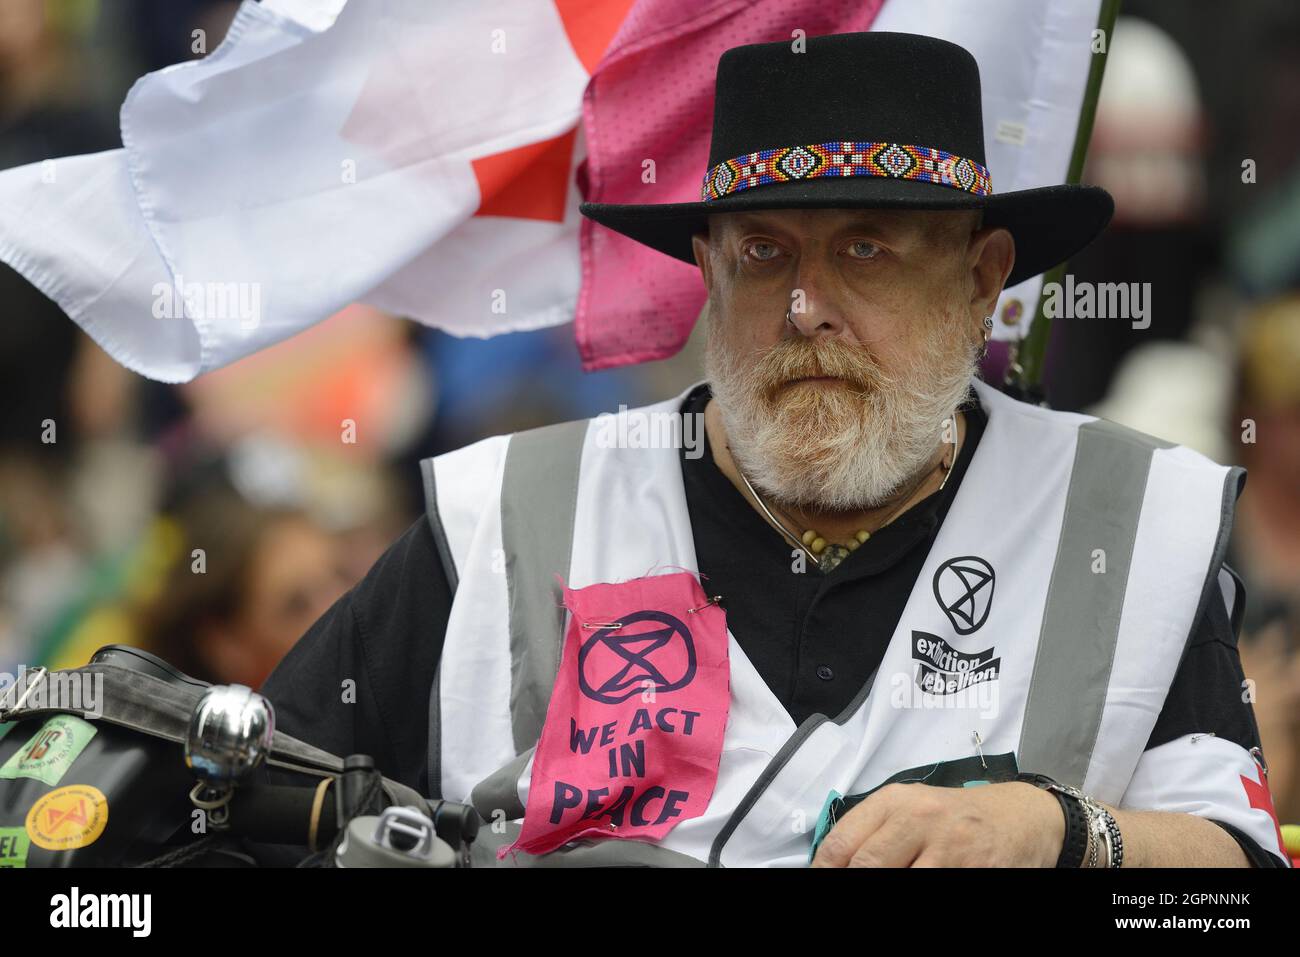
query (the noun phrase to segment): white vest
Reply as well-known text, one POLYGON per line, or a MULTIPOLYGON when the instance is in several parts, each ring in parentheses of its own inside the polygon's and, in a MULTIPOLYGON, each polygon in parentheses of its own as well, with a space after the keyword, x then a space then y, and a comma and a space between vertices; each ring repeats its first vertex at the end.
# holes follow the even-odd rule
MULTIPOLYGON (((1220 567, 1243 472, 1105 421, 1023 404, 976 380, 987 424, 877 671, 843 715, 815 716, 797 727, 730 633, 731 703, 714 794, 703 816, 681 822, 660 844, 605 840, 607 858, 726 865, 803 865, 808 859, 813 828, 830 791, 852 794, 870 790, 905 768, 1013 752, 1020 770, 1044 773, 1119 805, 1156 722, 1196 617, 1220 582, 1220 567)), ((447 800, 474 801, 486 818, 515 820, 504 840, 512 840, 527 800, 532 754, 555 676, 566 618, 554 576, 577 588, 681 568, 698 571, 678 448, 607 448, 608 423, 599 418, 485 440, 423 462, 431 525, 455 591, 431 707, 429 787, 447 800)), ((688 392, 628 414, 675 416, 688 392)))

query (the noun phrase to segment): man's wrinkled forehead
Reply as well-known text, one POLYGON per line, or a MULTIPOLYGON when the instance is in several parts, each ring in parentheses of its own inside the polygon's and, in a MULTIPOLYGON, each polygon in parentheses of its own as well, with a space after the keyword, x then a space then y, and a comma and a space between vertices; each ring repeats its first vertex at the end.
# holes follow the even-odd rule
POLYGON ((759 230, 792 236, 829 235, 861 229, 897 236, 917 235, 936 236, 968 231, 977 225, 980 217, 977 210, 847 209, 802 208, 714 213, 708 216, 710 236, 720 238, 734 231, 759 230))

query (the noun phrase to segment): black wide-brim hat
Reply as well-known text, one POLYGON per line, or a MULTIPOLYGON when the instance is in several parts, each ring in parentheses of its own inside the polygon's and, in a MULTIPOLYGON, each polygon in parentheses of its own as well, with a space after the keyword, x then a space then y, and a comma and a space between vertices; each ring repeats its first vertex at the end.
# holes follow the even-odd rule
POLYGON ((726 51, 718 60, 711 146, 699 202, 656 204, 581 203, 579 212, 600 224, 684 262, 695 264, 691 236, 707 232, 710 213, 798 208, 983 209, 983 225, 1005 227, 1015 239, 1016 260, 1006 285, 1013 285, 1063 262, 1094 239, 1112 218, 1113 200, 1105 190, 1092 186, 1060 185, 1002 193, 993 193, 985 160, 979 68, 973 56, 960 46, 933 37, 899 33, 863 32, 810 37, 801 53, 788 41, 739 46, 726 51))

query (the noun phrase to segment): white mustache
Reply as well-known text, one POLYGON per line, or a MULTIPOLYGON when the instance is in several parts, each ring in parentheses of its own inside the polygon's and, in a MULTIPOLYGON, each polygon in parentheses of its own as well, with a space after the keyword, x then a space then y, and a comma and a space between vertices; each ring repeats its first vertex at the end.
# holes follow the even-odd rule
POLYGON ((710 325, 705 365, 734 457, 752 483, 778 501, 795 505, 844 510, 875 507, 923 470, 937 450, 943 422, 964 398, 977 367, 974 354, 962 348, 936 323, 931 335, 900 360, 900 367, 886 371, 872 357, 862 361, 838 347, 816 349, 783 342, 761 356, 740 357, 726 350, 710 325), (804 376, 839 377, 849 383, 849 388, 784 388, 804 376))

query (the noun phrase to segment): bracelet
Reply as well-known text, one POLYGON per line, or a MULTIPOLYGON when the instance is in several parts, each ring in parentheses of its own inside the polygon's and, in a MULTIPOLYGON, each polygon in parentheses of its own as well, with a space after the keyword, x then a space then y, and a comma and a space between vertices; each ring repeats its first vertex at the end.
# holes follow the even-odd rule
POLYGON ((1117 822, 1108 809, 1098 804, 1096 807, 1102 823, 1101 834, 1106 841, 1108 852, 1108 868, 1117 869, 1122 866, 1123 858, 1123 842, 1117 822))
POLYGON ((1105 827, 1097 813, 1097 808, 1085 799, 1081 798, 1088 816, 1089 826, 1089 840, 1087 860, 1085 866, 1090 869, 1098 867, 1100 851, 1104 844, 1102 836, 1105 827))
POLYGON ((1086 866, 1092 868, 1116 869, 1122 866, 1123 854, 1122 838, 1117 823, 1109 810, 1089 797, 1080 794, 1079 798, 1086 808, 1089 818, 1089 854, 1086 866), (1105 859, 1101 860, 1101 853, 1104 849, 1105 859))
POLYGON ((1059 783, 1043 774, 1020 773, 1015 780, 1033 784, 1054 794, 1061 806, 1065 819, 1065 835, 1056 866, 1060 868, 1077 868, 1082 867, 1116 869, 1123 865, 1123 842, 1117 822, 1108 809, 1084 794, 1077 788, 1059 783))
POLYGON ((1062 847, 1055 866, 1059 868, 1078 868, 1083 866, 1092 844, 1090 817, 1087 812, 1086 806, 1072 790, 1064 787, 1044 775, 1021 773, 1015 780, 1034 785, 1053 794, 1060 805, 1065 821, 1065 829, 1062 847))

